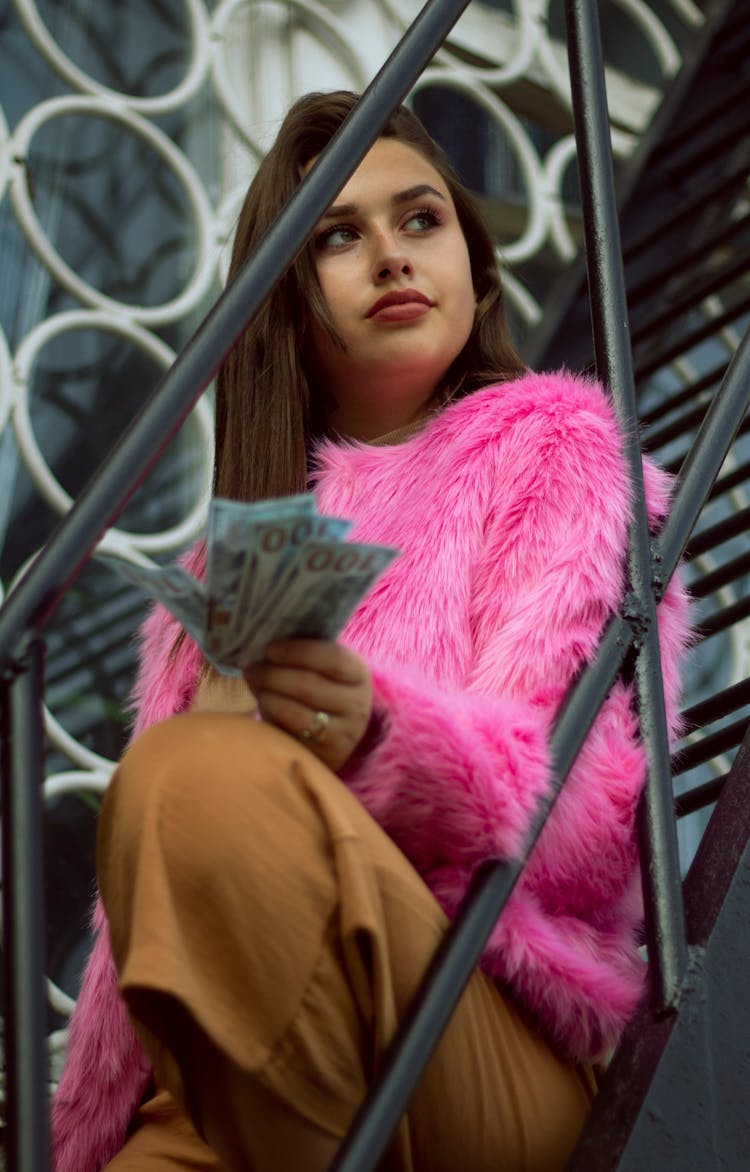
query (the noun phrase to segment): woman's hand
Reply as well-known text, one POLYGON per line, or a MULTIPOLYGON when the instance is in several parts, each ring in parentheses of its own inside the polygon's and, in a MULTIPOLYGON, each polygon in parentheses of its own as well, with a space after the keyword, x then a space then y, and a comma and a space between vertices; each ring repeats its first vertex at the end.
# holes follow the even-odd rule
POLYGON ((266 659, 245 669, 244 676, 257 701, 263 719, 303 741, 312 752, 333 771, 340 769, 350 757, 367 730, 372 710, 372 683, 367 663, 350 649, 336 642, 302 639, 278 641, 266 648, 266 659))

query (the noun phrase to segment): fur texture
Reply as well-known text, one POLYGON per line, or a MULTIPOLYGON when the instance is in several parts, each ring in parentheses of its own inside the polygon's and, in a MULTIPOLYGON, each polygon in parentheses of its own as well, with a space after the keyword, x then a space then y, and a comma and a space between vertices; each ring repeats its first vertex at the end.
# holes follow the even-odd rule
MULTIPOLYGON (((612 411, 600 387, 565 375, 531 375, 484 390, 452 405, 409 442, 389 447, 326 444, 320 452, 315 487, 321 510, 357 519, 352 539, 385 542, 404 551, 354 615, 342 638, 370 661, 384 734, 372 751, 345 771, 345 781, 421 873, 448 914, 455 913, 475 866, 488 857, 519 854, 531 813, 549 783, 547 730, 571 677, 594 650, 603 624, 621 600, 630 494, 612 411)), ((618 683, 601 713, 485 952, 481 964, 532 1013, 546 1034, 569 1055, 592 1059, 613 1044, 642 993, 644 973, 634 942, 641 911, 633 821, 646 770, 628 692, 618 683)), ((98 935, 72 1024, 69 1056, 54 1108, 56 1172, 95 1172, 118 1149, 148 1077, 148 1066, 119 1000, 103 917, 97 912, 98 935)), ((178 628, 159 608, 145 624, 135 732, 188 706, 200 660, 187 639, 169 667, 166 660, 178 628)), ((658 611, 668 717, 673 734, 677 726, 678 664, 686 642, 687 603, 678 583, 672 583, 658 611)), ((669 482, 664 472, 645 464, 651 524, 666 513, 669 482)))

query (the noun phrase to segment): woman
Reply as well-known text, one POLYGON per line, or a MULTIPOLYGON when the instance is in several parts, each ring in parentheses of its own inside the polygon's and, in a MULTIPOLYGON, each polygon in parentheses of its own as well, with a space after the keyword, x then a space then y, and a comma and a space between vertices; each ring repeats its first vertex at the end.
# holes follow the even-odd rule
MULTIPOLYGON (((217 389, 216 494, 249 500, 314 489, 321 510, 355 519, 354 539, 392 544, 403 552, 358 609, 338 643, 297 640, 277 645, 237 683, 206 671, 194 646, 158 608, 145 625, 134 741, 110 787, 99 834, 99 880, 110 928, 97 907, 97 939, 82 988, 54 1114, 58 1172, 174 1168, 326 1169, 476 865, 486 858, 516 856, 549 777, 548 734, 559 701, 621 599, 630 492, 611 408, 600 387, 569 376, 528 374, 508 341, 492 242, 469 196, 416 118, 400 108, 317 227, 312 240, 222 370, 217 389)), ((591 1063, 615 1044, 644 987, 638 952, 639 894, 634 822, 645 769, 628 687, 615 685, 385 1157, 387 1169, 546 1172, 564 1167, 592 1100, 591 1063)), ((236 236, 235 271, 355 103, 353 94, 310 95, 294 105, 248 193, 236 236)), ((685 598, 673 584, 658 609, 668 717, 676 729, 677 664, 686 639, 685 598)), ((667 509, 668 478, 647 463, 647 496, 654 525, 667 509)))

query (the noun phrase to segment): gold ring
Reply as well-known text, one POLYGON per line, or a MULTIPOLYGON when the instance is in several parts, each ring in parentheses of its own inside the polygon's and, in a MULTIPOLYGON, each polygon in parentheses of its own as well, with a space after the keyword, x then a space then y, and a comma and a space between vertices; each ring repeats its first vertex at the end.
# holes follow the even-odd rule
POLYGON ((318 742, 322 741, 330 721, 330 715, 323 711, 318 711, 314 715, 309 725, 301 734, 301 738, 305 743, 318 742))

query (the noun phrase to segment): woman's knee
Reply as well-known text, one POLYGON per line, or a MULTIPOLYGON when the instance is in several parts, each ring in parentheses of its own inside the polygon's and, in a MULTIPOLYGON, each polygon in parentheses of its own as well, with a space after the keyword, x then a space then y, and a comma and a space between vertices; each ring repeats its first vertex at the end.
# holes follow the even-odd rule
POLYGON ((296 757, 302 752, 288 736, 269 726, 243 716, 207 713, 178 715, 143 732, 125 752, 105 798, 102 822, 114 819, 126 833, 130 827, 138 835, 147 821, 157 819, 165 831, 179 834, 181 830, 205 834, 225 823, 220 832, 230 834, 238 817, 246 833, 250 819, 266 823, 280 802, 287 808, 300 800, 299 788, 288 780, 296 757))
POLYGON ((277 886, 283 877, 284 890, 299 892, 307 888, 313 873, 328 890, 331 853, 329 832, 304 772, 323 770, 288 735, 243 716, 205 713, 178 716, 153 727, 139 737, 124 756, 106 796, 100 821, 98 849, 101 890, 156 867, 173 883, 194 893, 226 883, 247 892, 277 886))
POLYGON ((123 756, 115 776, 126 776, 128 788, 149 793, 156 787, 171 789, 183 798, 193 784, 201 788, 221 781, 224 786, 247 783, 256 777, 258 784, 282 768, 295 749, 294 741, 273 727, 244 715, 216 713, 190 713, 176 716, 152 726, 133 741, 123 756))

